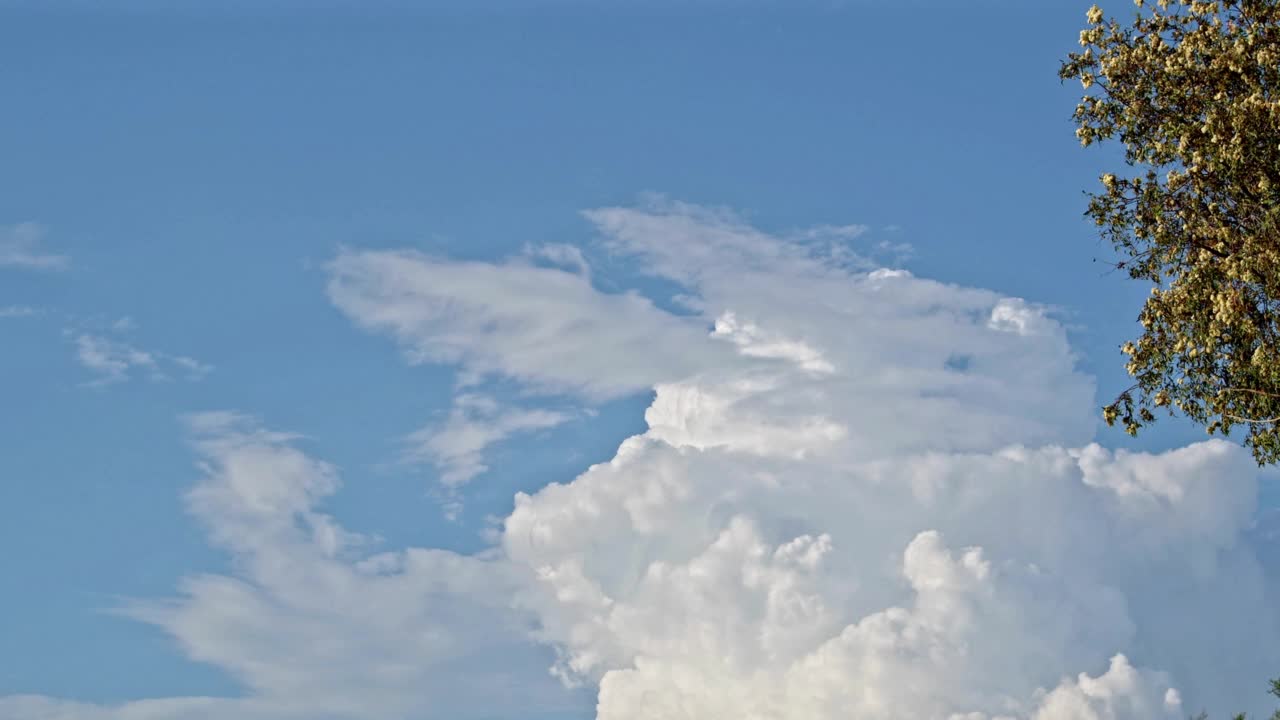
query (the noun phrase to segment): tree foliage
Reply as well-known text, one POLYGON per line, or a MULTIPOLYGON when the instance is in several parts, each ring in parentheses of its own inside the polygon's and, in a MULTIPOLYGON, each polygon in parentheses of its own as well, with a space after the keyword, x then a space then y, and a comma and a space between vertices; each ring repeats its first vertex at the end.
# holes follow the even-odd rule
POLYGON ((1119 422, 1132 434, 1155 419, 1156 411, 1181 412, 1213 433, 1247 427, 1245 441, 1260 464, 1280 461, 1280 0, 1138 1, 1131 23, 1108 19, 1097 6, 1090 8, 1079 42, 1084 50, 1070 54, 1059 70, 1061 79, 1079 79, 1086 92, 1075 110, 1076 133, 1084 146, 1115 139, 1123 144, 1127 166, 1101 176, 1101 191, 1089 194, 1088 213, 1120 256, 1115 265, 1154 286, 1140 313, 1141 335, 1123 346, 1135 384, 1102 410, 1108 424, 1119 422))

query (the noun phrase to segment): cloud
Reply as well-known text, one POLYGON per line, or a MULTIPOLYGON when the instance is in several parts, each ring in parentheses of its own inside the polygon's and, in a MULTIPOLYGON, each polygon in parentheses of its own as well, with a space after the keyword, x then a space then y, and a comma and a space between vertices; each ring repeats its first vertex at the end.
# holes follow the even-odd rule
POLYGON ((189 380, 198 380, 208 375, 214 368, 212 365, 201 362, 188 356, 178 355, 165 355, 165 357, 177 367, 185 371, 189 380))
POLYGON ((70 263, 68 256, 44 252, 41 248, 45 231, 43 227, 35 223, 26 222, 0 228, 0 267, 10 267, 40 270, 56 270, 65 269, 70 263))
POLYGON ((511 559, 537 570, 541 586, 526 598, 543 619, 543 638, 561 648, 560 674, 601 687, 600 718, 682 717, 675 708, 696 708, 691 717, 736 717, 749 708, 765 708, 762 717, 788 718, 1030 716, 1037 712, 1038 693, 1073 672, 1095 672, 1120 651, 1167 671, 1196 701, 1220 708, 1254 696, 1273 666, 1275 631, 1250 553, 1237 542, 1250 511, 1247 459, 1233 446, 1214 442, 1169 455, 1112 455, 1098 448, 1017 450, 989 454, 935 455, 834 468, 810 461, 770 461, 723 449, 691 450, 644 439, 573 482, 521 498, 505 526, 504 542, 511 559), (1171 487, 1227 485, 1209 505, 1175 502, 1155 488, 1124 496, 1097 474, 1100 464, 1130 487, 1159 472, 1171 487), (1211 618, 1219 638, 1186 636, 1187 617, 1211 618), (1172 522, 1136 511, 1163 505, 1172 522), (1208 660, 1236 655, 1230 670, 1208 660), (662 697, 668 705, 640 701, 662 697))
POLYGON ((444 425, 426 427, 410 435, 411 455, 417 459, 431 461, 442 469, 441 482, 447 486, 454 487, 464 484, 489 468, 482 461, 482 453, 488 447, 518 432, 549 428, 562 423, 571 417, 566 413, 536 409, 532 410, 505 408, 488 396, 465 394, 455 397, 453 409, 444 425))
POLYGON ((500 375, 523 381, 536 391, 570 393, 597 401, 649 389, 658 381, 684 376, 725 354, 704 342, 705 330, 697 321, 674 318, 637 293, 607 294, 594 290, 588 278, 559 269, 533 266, 517 259, 500 265, 439 260, 411 251, 345 252, 330 264, 329 296, 333 303, 359 326, 395 337, 412 362, 454 363, 473 377, 500 375))
POLYGON ((1046 697, 1034 720, 1102 720, 1106 718, 1139 718, 1166 715, 1176 716, 1181 708, 1180 694, 1168 686, 1167 674, 1137 671, 1122 654, 1112 658, 1107 672, 1096 679, 1083 672, 1075 682, 1065 682, 1046 697))
POLYGON ((122 316, 111 324, 111 329, 117 332, 127 332, 137 329, 138 325, 136 321, 130 316, 122 316))
POLYGON ((23 305, 10 305, 8 306, 0 306, 0 318, 9 318, 30 317, 39 314, 39 311, 35 308, 23 305))
POLYGON ((572 695, 546 683, 548 666, 562 683, 597 691, 599 720, 915 720, 1173 720, 1199 710, 1260 712, 1266 679, 1280 668, 1275 579, 1257 559, 1257 471, 1241 447, 1216 440, 1161 453, 1115 451, 1096 445, 1094 381, 1079 371, 1062 326, 1047 309, 1028 301, 881 268, 836 243, 754 229, 732 213, 659 200, 645 206, 591 210, 601 247, 682 288, 690 314, 669 313, 637 293, 602 293, 584 273, 531 265, 528 257, 493 263, 462 262, 394 251, 342 253, 330 266, 329 298, 360 327, 393 338, 411 361, 455 364, 468 383, 446 421, 417 436, 419 453, 462 482, 484 466, 483 451, 506 435, 561 420, 539 402, 574 403, 651 390, 645 432, 623 441, 612 459, 517 499, 490 549, 472 556, 419 548, 387 552, 318 509, 339 486, 336 470, 298 450, 297 441, 231 414, 200 415, 190 421, 205 475, 188 497, 190 510, 234 561, 235 574, 188 577, 176 599, 130 604, 127 613, 172 633, 189 657, 221 667, 246 686, 245 698, 152 700, 108 709, 41 698, 0 698, 0 717, 84 720, 187 717, 473 717, 569 713, 572 695), (492 378, 524 389, 518 407, 497 404, 482 383, 492 378))
POLYGON ((80 334, 75 339, 77 358, 81 365, 99 376, 98 383, 102 384, 122 381, 128 378, 131 370, 138 369, 154 371, 157 365, 155 357, 150 353, 136 349, 129 345, 98 336, 80 334))
POLYGON ((409 459, 434 464, 440 471, 439 481, 447 493, 446 512, 452 520, 462 508, 456 494, 457 489, 489 469, 484 460, 484 452, 491 446, 515 434, 554 427, 572 418, 568 413, 542 409, 527 409, 504 407, 488 396, 465 393, 455 397, 448 419, 442 424, 423 427, 408 437, 409 459))
POLYGON ((81 333, 74 337, 77 359, 82 366, 98 376, 90 385, 106 385, 125 381, 140 373, 145 374, 154 380, 170 380, 170 372, 181 371, 188 380, 200 380, 213 370, 212 366, 189 357, 141 350, 129 344, 103 336, 81 333))
MULTIPOLYGON (((650 422, 690 433, 714 432, 709 422, 741 425, 791 408, 815 423, 855 402, 859 411, 850 415, 839 450, 859 456, 926 449, 955 450, 1004 444, 1083 443, 1091 439, 1095 422, 1092 379, 1078 372, 1063 329, 1040 308, 1021 300, 917 278, 902 270, 866 269, 862 261, 846 252, 783 241, 747 226, 734 216, 676 203, 662 203, 650 208, 613 208, 588 212, 609 247, 637 258, 648 272, 687 284, 704 318, 717 327, 710 340, 725 340, 736 348, 739 362, 718 364, 692 381, 660 384, 650 422), (732 403, 731 411, 704 415, 682 409, 696 403, 732 403), (772 369, 742 360, 773 355, 778 362, 772 369), (664 419, 669 400, 680 404, 678 419, 664 419), (963 372, 946 366, 956 357, 965 358, 963 372), (934 433, 902 432, 902 428, 939 428, 934 433), (815 374, 813 368, 828 364, 833 371, 815 374)), ((704 444, 721 440, 688 436, 682 441, 704 444)))
POLYGON ((659 200, 643 207, 590 210, 603 248, 684 289, 691 318, 640 305, 646 343, 612 335, 623 312, 579 275, 510 262, 478 266, 401 254, 365 254, 340 257, 330 295, 363 327, 392 334, 420 360, 445 362, 581 397, 613 384, 616 393, 647 383, 655 392, 644 434, 624 441, 615 457, 570 482, 520 496, 500 535, 504 555, 533 578, 517 597, 539 620, 537 637, 557 650, 556 674, 567 683, 598 687, 601 720, 700 718, 1125 718, 1181 717, 1184 701, 1217 709, 1251 702, 1280 661, 1267 581, 1246 538, 1256 501, 1256 472, 1237 446, 1214 441, 1163 454, 1112 452, 1091 443, 1096 422, 1093 380, 1078 371, 1065 332, 1045 307, 992 292, 949 285, 882 268, 835 242, 831 230, 776 236, 749 226, 732 213, 659 200), (563 353, 552 362, 524 350, 544 345, 563 353), (344 273, 376 265, 378 270, 356 284, 344 273), (1187 629, 1191 618, 1212 618, 1212 632, 1187 629), (458 293, 442 278, 474 278, 458 293), (611 383, 613 367, 633 382, 611 383), (642 356, 647 375, 628 363, 642 356))
POLYGON ((315 507, 341 486, 336 469, 297 450, 293 435, 269 431, 242 415, 221 412, 195 415, 187 419, 204 476, 187 495, 188 510, 205 528, 213 544, 232 555, 235 575, 196 574, 183 580, 178 598, 128 603, 120 612, 167 631, 191 659, 223 669, 247 688, 244 698, 179 698, 144 700, 110 707, 29 696, 0 697, 0 716, 10 720, 153 720, 293 718, 494 717, 532 706, 531 718, 565 712, 573 699, 542 672, 514 672, 543 666, 548 659, 526 639, 521 617, 507 610, 504 602, 515 586, 515 574, 498 558, 424 549, 378 552, 373 539, 348 531, 315 507))
POLYGON ((559 243, 538 244, 525 246, 525 254, 534 259, 540 259, 555 265, 570 269, 579 274, 585 276, 590 276, 590 268, 581 249, 576 246, 559 243))
POLYGON ((625 441, 615 457, 566 484, 519 496, 502 534, 506 555, 538 578, 520 599, 540 617, 539 637, 559 650, 556 672, 568 681, 598 686, 601 720, 686 718, 1174 718, 1193 707, 1232 708, 1259 702, 1265 679, 1280 663, 1269 589, 1246 535, 1256 503, 1256 473, 1239 447, 1216 441, 1161 454, 1111 452, 1091 443, 1094 424, 1093 381, 1077 371, 1063 328, 1043 309, 1020 299, 918 279, 903 271, 873 270, 846 254, 768 235, 723 212, 662 202, 654 206, 591 211, 606 247, 638 259, 643 270, 686 285, 712 330, 703 342, 727 344, 736 358, 657 385, 645 434, 625 441), (1188 630, 1188 618, 1198 618, 1213 631, 1188 630))

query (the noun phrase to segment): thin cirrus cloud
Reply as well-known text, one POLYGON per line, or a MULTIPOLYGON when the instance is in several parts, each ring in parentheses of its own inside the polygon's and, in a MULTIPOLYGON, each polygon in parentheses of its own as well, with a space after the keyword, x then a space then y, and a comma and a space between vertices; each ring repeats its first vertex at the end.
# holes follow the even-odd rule
POLYGON ((25 305, 10 305, 6 306, 0 306, 0 319, 9 318, 18 318, 31 317, 39 314, 39 310, 33 307, 25 305))
POLYGON ((511 377, 543 392, 572 394, 596 401, 647 389, 662 378, 685 375, 722 354, 703 341, 704 331, 696 321, 674 319, 638 293, 602 294, 594 289, 588 277, 558 269, 535 266, 519 258, 500 264, 449 261, 410 251, 346 252, 330 263, 329 297, 333 303, 359 326, 396 337, 411 362, 455 363, 477 378, 500 376, 511 377))
MULTIPOLYGON (((586 403, 641 390, 654 391, 643 433, 623 441, 612 459, 532 493, 518 495, 491 548, 474 556, 427 549, 383 550, 320 510, 339 482, 335 470, 299 450, 292 439, 230 414, 200 415, 189 422, 205 472, 187 502, 215 545, 237 558, 235 574, 188 577, 175 599, 133 602, 124 611, 173 635, 190 658, 225 669, 244 685, 244 697, 147 700, 108 708, 31 696, 0 699, 0 716, 24 720, 167 720, 171 718, 437 718, 567 714, 574 706, 569 686, 596 692, 599 720, 762 719, 1173 720, 1205 707, 1262 711, 1264 681, 1280 664, 1280 631, 1273 616, 1276 588, 1249 538, 1256 513, 1257 471, 1240 447, 1216 440, 1157 454, 1107 450, 1093 443, 1093 381, 1077 369, 1062 325, 1033 303, 872 267, 835 243, 754 229, 729 212, 669 202, 588 212, 606 247, 684 288, 694 316, 673 316, 638 294, 601 293, 570 254, 557 251, 568 271, 523 262, 468 263, 404 252, 348 252, 331 264, 330 298, 357 326, 393 339, 411 362, 453 363, 468 377, 455 422, 499 425, 508 408, 483 400, 489 379, 521 383, 533 398, 586 403)), ((458 435, 426 453, 467 473, 502 432, 489 428, 458 435)))
POLYGON ((94 386, 101 386, 124 382, 135 377, 144 376, 154 380, 168 380, 177 375, 189 380, 201 380, 212 371, 214 367, 187 356, 142 350, 126 342, 105 336, 79 332, 73 336, 78 363, 96 377, 87 384, 94 386))
POLYGON ((406 437, 408 461, 429 463, 439 470, 439 482, 444 492, 444 508, 447 517, 455 520, 463 507, 458 491, 463 486, 490 469, 483 457, 487 449, 515 434, 547 429, 561 424, 572 418, 571 413, 539 408, 523 408, 506 406, 489 396, 471 393, 461 393, 455 397, 448 418, 442 423, 427 425, 406 437))
POLYGON ((0 228, 0 269, 4 267, 33 270, 61 270, 69 267, 70 261, 68 256, 49 252, 43 249, 43 241, 46 233, 44 227, 34 222, 25 222, 0 228))
POLYGON ((482 461, 482 452, 491 445, 515 433, 553 427, 567 421, 571 416, 564 412, 541 409, 506 408, 489 396, 464 393, 455 398, 451 412, 444 423, 425 427, 409 435, 410 456, 415 459, 434 463, 442 469, 442 483, 453 488, 462 485, 489 469, 482 461))

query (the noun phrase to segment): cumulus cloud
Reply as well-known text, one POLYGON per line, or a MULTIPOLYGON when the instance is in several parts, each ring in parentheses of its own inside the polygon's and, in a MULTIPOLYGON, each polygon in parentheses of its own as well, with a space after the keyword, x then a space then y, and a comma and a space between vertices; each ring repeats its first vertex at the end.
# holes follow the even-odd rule
MULTIPOLYGON (((469 386, 446 421, 417 437, 423 457, 467 480, 484 464, 482 450, 507 434, 560 420, 531 413, 542 395, 577 403, 651 390, 645 432, 622 442, 613 458, 562 482, 518 496, 491 549, 474 557, 422 549, 379 554, 316 507, 338 484, 333 469, 300 453, 289 440, 230 416, 200 416, 194 426, 208 471, 189 499, 214 542, 234 555, 240 575, 191 577, 174 602, 136 604, 129 612, 177 636, 190 656, 226 668, 249 688, 244 700, 173 700, 196 718, 207 703, 234 703, 241 716, 456 717, 440 698, 468 698, 475 713, 527 715, 567 697, 539 684, 548 666, 564 685, 595 689, 600 720, 918 720, 1148 720, 1181 718, 1199 709, 1261 711, 1265 679, 1280 668, 1275 588, 1255 553, 1257 472, 1239 446, 1215 440, 1163 453, 1116 452, 1094 444, 1093 380, 1078 371, 1062 325, 1035 303, 878 267, 836 242, 838 231, 767 233, 726 212, 659 200, 647 206, 590 211, 603 248, 682 288, 690 315, 668 313, 638 293, 603 293, 564 251, 550 268, 520 258, 498 263, 461 262, 396 251, 342 253, 330 266, 329 298, 360 327, 394 338, 412 362, 454 363, 472 386, 494 377, 529 391, 519 408, 501 406, 469 386), (494 676, 531 690, 506 709, 492 709, 494 676)), ((0 717, 176 718, 178 711, 61 706, 47 698, 0 699, 0 717)))
POLYGON ((1035 720, 1092 720, 1157 717, 1163 715, 1177 717, 1181 707, 1180 693, 1168 686, 1168 678, 1166 674, 1138 671, 1132 666, 1124 655, 1116 655, 1111 661, 1106 673, 1096 678, 1082 672, 1075 682, 1065 682, 1046 697, 1042 706, 1035 716, 1035 720))
POLYGON ((1111 452, 1092 443, 1093 383, 1077 371, 1062 327, 1043 309, 1020 299, 918 279, 903 271, 867 270, 846 256, 772 237, 723 212, 668 203, 588 212, 613 250, 636 256, 648 271, 685 284, 714 328, 707 341, 730 341, 740 360, 657 386, 645 434, 625 442, 616 457, 573 480, 518 499, 502 539, 509 558, 534 570, 538 581, 523 598, 542 617, 541 637, 560 650, 559 675, 600 687, 600 719, 715 717, 804 718, 1179 718, 1184 700, 1220 709, 1254 701, 1277 663, 1277 632, 1260 566, 1243 538, 1256 504, 1256 474, 1239 447, 1214 441, 1163 454, 1111 452))
POLYGON ((75 335, 76 357, 81 366, 98 376, 90 385, 106 385, 125 381, 141 373, 155 380, 171 380, 171 373, 180 372, 187 380, 200 380, 211 372, 214 368, 191 357, 142 350, 130 344, 104 336, 85 333, 75 335))
POLYGON ((570 482, 519 498, 502 537, 507 555, 538 578, 522 598, 543 618, 539 636, 561 652, 556 672, 568 680, 600 686, 599 718, 757 717, 762 718, 1148 718, 1181 716, 1183 701, 1228 708, 1253 699, 1276 664, 1276 630, 1254 552, 1241 540, 1255 508, 1256 474, 1238 447, 1213 441, 1165 454, 1115 453, 1092 444, 1093 381, 1079 373, 1062 327, 1044 309, 1016 298, 919 279, 901 270, 868 270, 854 257, 768 235, 722 212, 669 203, 589 212, 611 250, 636 257, 647 271, 686 285, 712 329, 705 341, 730 345, 737 359, 656 386, 646 434, 626 441, 615 458, 570 482), (1188 618, 1213 618, 1213 632, 1187 630, 1188 618))
POLYGON ((1098 672, 1117 651, 1178 674, 1182 688, 1216 707, 1256 695, 1275 653, 1252 633, 1276 633, 1250 552, 1233 539, 1247 521, 1251 500, 1247 461, 1235 447, 1213 442, 1168 455, 1114 455, 1095 447, 920 456, 833 468, 787 457, 769 461, 723 448, 692 450, 645 438, 573 482, 521 498, 506 524, 505 545, 513 560, 537 569, 540 585, 526 599, 543 617, 543 638, 561 648, 560 673, 601 687, 600 717, 684 717, 674 708, 697 707, 688 717, 738 717, 751 707, 767 718, 908 717, 1030 717, 1042 692, 1072 672, 1098 672), (1170 488, 1227 483, 1207 508, 1147 487, 1131 497, 1117 491, 1161 470, 1170 488), (1187 618, 1214 618, 1216 638, 1186 634, 1187 618), (664 698, 668 709, 636 710, 645 698, 664 698), (1206 660, 1233 654, 1238 658, 1229 670, 1206 660), (1141 511, 1163 506, 1172 523, 1141 511))
POLYGON ((598 292, 581 274, 510 263, 479 266, 387 252, 343 256, 334 268, 333 300, 363 326, 392 334, 416 355, 585 397, 653 388, 645 434, 625 441, 615 458, 568 482, 520 498, 501 535, 504 554, 533 578, 518 597, 539 619, 538 637, 559 652, 555 672, 566 682, 599 686, 600 718, 1071 717, 1176 717, 1184 700, 1227 708, 1254 696, 1277 659, 1265 581, 1244 536, 1254 509, 1257 479, 1246 457, 1232 444, 1206 443, 1164 454, 1114 453, 1091 443, 1095 422, 1092 379, 1079 372, 1062 326, 1041 306, 997 293, 935 282, 875 266, 836 242, 836 231, 769 235, 725 211, 660 201, 645 207, 590 210, 604 248, 683 288, 694 318, 673 316, 644 303, 630 322, 615 305, 621 296, 598 292), (444 277, 482 277, 467 293, 453 293, 444 277), (613 332, 643 324, 648 341, 639 356, 632 335, 613 332), (1187 630, 1188 618, 1216 618, 1213 632, 1187 630), (549 358, 521 351, 547 343, 567 353, 549 358), (352 282, 352 268, 378 268, 364 282, 352 282))
POLYGON ((40 224, 25 222, 0 228, 0 267, 8 267, 39 270, 57 270, 66 268, 69 264, 68 256, 45 252, 42 247, 45 230, 40 224))

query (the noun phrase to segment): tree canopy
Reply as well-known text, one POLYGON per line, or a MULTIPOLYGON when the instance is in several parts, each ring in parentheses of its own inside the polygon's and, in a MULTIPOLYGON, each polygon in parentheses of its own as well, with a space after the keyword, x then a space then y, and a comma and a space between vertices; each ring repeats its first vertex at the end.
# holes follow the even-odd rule
POLYGON ((1079 39, 1082 50, 1070 54, 1059 70, 1061 79, 1078 79, 1086 91, 1074 113, 1077 135, 1084 146, 1116 139, 1124 146, 1126 165, 1100 176, 1101 190, 1089 194, 1087 213, 1120 256, 1114 263, 1136 279, 1152 282, 1151 293, 1140 313, 1141 334, 1122 348, 1135 383, 1102 410, 1108 424, 1120 422, 1131 435, 1155 420, 1157 411, 1181 412, 1214 434, 1247 427, 1245 442, 1260 464, 1280 461, 1280 0, 1138 1, 1131 20, 1121 23, 1093 5, 1079 39))

